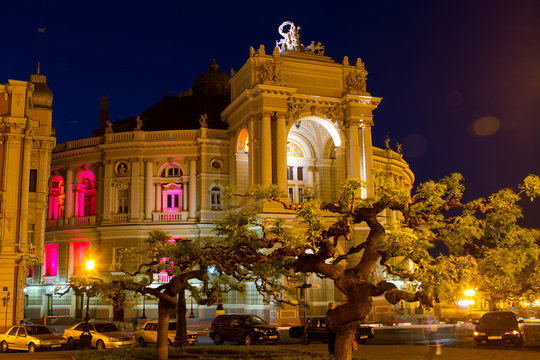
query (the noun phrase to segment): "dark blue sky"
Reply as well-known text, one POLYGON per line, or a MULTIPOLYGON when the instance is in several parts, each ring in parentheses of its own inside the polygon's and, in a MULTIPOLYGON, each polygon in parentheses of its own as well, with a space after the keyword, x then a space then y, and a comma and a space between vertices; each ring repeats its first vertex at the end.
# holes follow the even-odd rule
MULTIPOLYGON (((40 66, 54 94, 54 120, 59 142, 91 136, 91 129, 98 127, 100 97, 109 96, 111 120, 136 115, 158 101, 166 91, 186 91, 197 75, 205 70, 214 56, 222 70, 239 69, 248 57, 250 45, 256 48, 262 43, 270 51, 280 37, 276 30, 283 21, 289 20, 302 27, 300 34, 302 42, 320 41, 326 48, 325 54, 341 62, 346 54, 353 63, 357 57, 362 57, 368 71, 368 91, 384 99, 374 114, 373 144, 382 148, 386 134, 403 144, 405 155, 417 177, 417 182, 439 178, 453 172, 463 172, 470 193, 469 198, 486 195, 502 187, 513 187, 529 173, 540 174, 540 0, 371 1, 337 2, 312 0, 288 2, 258 2, 195 1, 109 1, 24 1, 16 8, 3 4, 0 12, 2 16, 0 62, 0 84, 12 79, 26 80, 36 68, 39 38, 36 28, 46 27, 40 66)), ((526 206, 527 223, 540 226, 540 205, 526 206)))

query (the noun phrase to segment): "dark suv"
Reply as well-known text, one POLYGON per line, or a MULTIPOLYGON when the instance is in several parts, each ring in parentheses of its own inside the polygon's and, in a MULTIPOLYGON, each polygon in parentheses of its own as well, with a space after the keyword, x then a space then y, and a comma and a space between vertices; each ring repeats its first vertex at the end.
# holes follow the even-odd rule
POLYGON ((513 344, 516 346, 521 346, 524 341, 523 334, 520 328, 517 318, 513 312, 505 311, 500 311, 498 312, 490 312, 483 314, 476 326, 473 337, 477 345, 484 343, 508 343, 513 344))
MULTIPOLYGON (((312 341, 317 341, 328 342, 328 330, 325 316, 314 316, 307 319, 304 329, 304 325, 290 327, 289 332, 289 336, 292 338, 299 338, 301 343, 305 345, 309 344, 312 341)), ((356 336, 357 342, 365 344, 369 338, 373 338, 374 334, 373 329, 369 326, 363 325, 357 328, 356 336)))
POLYGON ((222 315, 215 318, 211 326, 210 335, 216 345, 219 345, 226 341, 242 343, 246 345, 251 345, 255 343, 269 343, 274 344, 279 341, 279 333, 276 327, 268 324, 264 319, 252 314, 228 314, 222 315))

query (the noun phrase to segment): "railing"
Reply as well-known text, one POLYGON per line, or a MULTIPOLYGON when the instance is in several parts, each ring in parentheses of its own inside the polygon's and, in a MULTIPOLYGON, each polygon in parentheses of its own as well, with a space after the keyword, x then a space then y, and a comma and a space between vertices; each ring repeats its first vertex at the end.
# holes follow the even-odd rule
POLYGON ((64 222, 63 219, 50 219, 52 220, 47 220, 46 227, 49 228, 57 228, 63 226, 64 222))
POLYGON ((36 247, 32 244, 29 243, 28 246, 28 255, 32 256, 36 256, 36 247))
POLYGON ((182 221, 186 221, 187 219, 187 212, 154 212, 153 215, 153 221, 158 222, 167 222, 182 221))
POLYGON ((88 216, 84 217, 78 217, 70 218, 69 221, 69 225, 90 225, 95 224, 95 216, 88 216))
POLYGON ((111 216, 111 222, 114 223, 122 223, 129 222, 129 214, 114 214, 112 215, 111 216))

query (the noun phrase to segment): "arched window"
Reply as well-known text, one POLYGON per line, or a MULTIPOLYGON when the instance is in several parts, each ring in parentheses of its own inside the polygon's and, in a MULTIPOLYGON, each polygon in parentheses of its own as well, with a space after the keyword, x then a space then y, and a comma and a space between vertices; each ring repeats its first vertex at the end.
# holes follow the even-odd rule
POLYGON ((77 183, 75 185, 75 193, 74 200, 75 216, 78 217, 95 216, 95 179, 94 175, 91 171, 87 170, 82 170, 77 179, 77 183))
POLYGON ((247 130, 243 128, 240 133, 238 138, 237 147, 237 152, 244 153, 248 153, 249 151, 249 134, 247 130))
POLYGON ((64 181, 62 177, 58 175, 52 177, 49 193, 49 220, 62 219, 64 215, 64 201, 65 197, 64 188, 64 181))
POLYGON ((181 170, 178 166, 174 165, 169 165, 164 169, 162 173, 162 177, 181 177, 183 174, 181 170))
POLYGON ((221 210, 223 207, 223 190, 218 186, 213 186, 210 191, 211 207, 212 210, 221 210))

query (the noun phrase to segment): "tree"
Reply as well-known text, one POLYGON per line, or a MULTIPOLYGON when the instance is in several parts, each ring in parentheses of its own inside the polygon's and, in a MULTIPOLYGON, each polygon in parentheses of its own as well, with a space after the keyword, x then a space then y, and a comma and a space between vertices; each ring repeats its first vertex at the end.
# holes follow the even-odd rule
MULTIPOLYGON (((495 262, 500 263, 507 251, 519 244, 526 252, 518 269, 501 269, 498 274, 509 281, 493 283, 485 279, 478 281, 478 286, 493 290, 493 294, 503 294, 500 283, 515 287, 515 293, 538 292, 537 275, 529 279, 530 274, 538 273, 538 233, 533 230, 521 228, 517 223, 522 213, 517 203, 524 194, 532 200, 540 194, 540 181, 536 175, 527 177, 517 193, 505 188, 488 198, 463 202, 463 177, 458 174, 421 184, 413 195, 393 182, 392 177, 382 172, 376 174, 375 199, 363 199, 360 194, 364 184, 357 179, 348 179, 343 186, 337 202, 322 204, 312 192, 306 192, 307 202, 300 204, 292 204, 285 200, 277 187, 255 188, 249 195, 251 200, 247 205, 228 211, 223 222, 217 226, 215 244, 223 258, 244 263, 243 271, 256 280, 257 288, 268 300, 287 301, 283 291, 286 284, 299 274, 314 273, 323 278, 333 279, 335 286, 347 297, 347 302, 329 312, 327 324, 336 334, 336 360, 350 359, 355 330, 371 311, 372 297, 382 295, 393 305, 401 301, 419 302, 426 307, 432 307, 434 297, 450 298, 460 290, 459 284, 470 283, 483 278, 483 273, 495 262), (372 275, 379 265, 389 273, 420 284, 418 291, 412 293, 397 289, 395 285, 385 280, 374 282, 372 275), (295 225, 295 232, 282 219, 269 212, 268 202, 280 203, 283 208, 281 212, 296 213, 300 226, 295 225), (354 227, 362 223, 368 226, 369 232, 366 238, 343 248, 350 249, 345 253, 338 253, 338 245, 354 241, 354 227), (401 220, 393 223, 391 229, 386 230, 378 216, 387 209, 401 214, 401 220), (435 245, 443 245, 442 252, 433 253, 435 245), (414 270, 410 272, 410 262, 414 263, 414 270)), ((224 261, 220 268, 225 273, 241 279, 238 268, 228 268, 224 261)))

